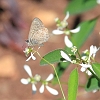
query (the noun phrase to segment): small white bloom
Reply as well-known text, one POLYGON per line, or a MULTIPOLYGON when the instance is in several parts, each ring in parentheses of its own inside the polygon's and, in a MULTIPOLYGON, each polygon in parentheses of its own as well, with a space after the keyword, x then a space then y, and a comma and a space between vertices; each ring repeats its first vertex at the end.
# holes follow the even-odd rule
POLYGON ((26 57, 30 54, 29 53, 33 51, 33 48, 28 47, 27 46, 23 52, 25 53, 26 57))
POLYGON ((69 39, 68 36, 65 36, 64 41, 66 46, 70 48, 74 45, 73 44, 69 39))
POLYGON ((57 29, 58 30, 53 30, 52 33, 56 35, 59 35, 64 34, 64 31, 59 30, 57 29))
POLYGON ((82 66, 80 70, 83 72, 85 72, 86 70, 86 72, 89 76, 93 74, 88 70, 86 69, 89 68, 94 72, 91 65, 89 64, 79 64, 82 66))
POLYGON ((34 78, 38 83, 40 81, 41 77, 40 75, 36 74, 34 77, 34 78))
POLYGON ((48 82, 53 79, 53 74, 50 74, 46 80, 44 81, 43 82, 39 90, 41 94, 42 93, 44 92, 44 87, 46 87, 46 88, 50 93, 54 95, 58 95, 58 91, 48 86, 48 82))
POLYGON ((59 18, 55 18, 55 22, 58 22, 59 20, 59 18))
POLYGON ((79 64, 82 66, 81 69, 82 72, 86 71, 87 67, 88 68, 92 66, 88 64, 79 64))
POLYGON ((97 4, 100 4, 100 0, 97 0, 97 4))
POLYGON ((26 47, 24 51, 22 51, 26 54, 30 53, 29 52, 29 48, 26 47))
POLYGON ((92 45, 90 47, 90 52, 88 57, 88 60, 87 57, 83 58, 85 59, 82 58, 83 60, 86 59, 87 59, 87 63, 88 64, 79 64, 82 66, 81 69, 82 72, 86 71, 86 72, 89 76, 93 74, 88 70, 86 69, 89 68, 95 73, 93 70, 91 64, 90 66, 91 59, 90 59, 93 55, 93 59, 94 58, 96 54, 99 49, 99 47, 97 50, 97 47, 92 45))
POLYGON ((25 61, 29 61, 32 57, 33 60, 36 60, 36 57, 32 54, 35 54, 31 52, 31 54, 27 60, 25 61))
POLYGON ((37 89, 35 85, 41 78, 39 74, 38 76, 37 73, 33 78, 32 72, 29 66, 28 65, 24 65, 24 68, 26 72, 27 72, 30 77, 26 79, 24 78, 21 79, 21 83, 26 85, 27 84, 31 83, 32 85, 32 93, 36 93, 37 89))
POLYGON ((75 29, 70 30, 70 32, 74 33, 78 33, 80 30, 80 26, 75 29))
POLYGON ((79 64, 82 66, 80 70, 83 72, 87 71, 85 72, 90 76, 93 74, 88 70, 86 69, 89 68, 94 72, 91 65, 89 64, 79 64))
POLYGON ((73 52, 75 54, 77 52, 77 48, 78 47, 74 46, 71 48, 71 52, 73 52))
POLYGON ((64 52, 62 51, 60 51, 62 57, 67 61, 72 62, 68 55, 64 52))
POLYGON ((82 56, 81 59, 85 61, 87 61, 88 57, 86 56, 82 56))

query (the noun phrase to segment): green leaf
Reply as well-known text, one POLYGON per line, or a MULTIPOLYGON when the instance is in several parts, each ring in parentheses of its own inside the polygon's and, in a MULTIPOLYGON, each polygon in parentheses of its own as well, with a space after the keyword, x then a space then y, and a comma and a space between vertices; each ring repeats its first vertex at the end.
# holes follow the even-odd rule
POLYGON ((79 1, 75 0, 72 0, 67 6, 65 10, 66 13, 68 10, 71 15, 74 14, 78 14, 89 10, 93 8, 97 5, 97 1, 96 3, 97 0, 77 0, 79 1))
POLYGON ((100 78, 100 64, 98 63, 94 63, 93 62, 92 67, 97 76, 100 78))
POLYGON ((60 53, 61 50, 65 52, 64 50, 60 49, 49 52, 48 54, 47 54, 43 57, 45 60, 42 59, 41 58, 40 65, 47 65, 49 61, 49 63, 56 63, 56 62, 60 62, 60 60, 62 58, 60 53), (45 61, 45 60, 47 60, 45 61), (46 62, 47 61, 47 62, 46 62))
POLYGON ((95 76, 91 76, 88 81, 85 88, 86 91, 91 91, 95 90, 100 89, 100 80, 99 82, 95 76))
POLYGON ((78 87, 78 73, 77 69, 75 69, 71 72, 68 82, 68 100, 76 100, 78 87))
POLYGON ((83 22, 78 25, 79 26, 81 27, 80 31, 78 33, 74 34, 73 35, 71 38, 72 43, 77 47, 80 48, 89 36, 92 32, 95 26, 97 19, 97 18, 94 19, 86 21, 83 22))

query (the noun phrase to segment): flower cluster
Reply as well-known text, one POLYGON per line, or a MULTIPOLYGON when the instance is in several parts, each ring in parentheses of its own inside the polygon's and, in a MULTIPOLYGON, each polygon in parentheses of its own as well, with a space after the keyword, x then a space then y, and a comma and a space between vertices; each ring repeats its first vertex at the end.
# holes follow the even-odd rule
POLYGON ((53 34, 57 35, 66 34, 65 39, 64 37, 65 45, 70 48, 73 46, 73 45, 71 41, 69 39, 67 35, 69 35, 73 33, 78 33, 80 30, 80 26, 79 26, 75 29, 69 30, 68 28, 68 24, 67 20, 69 17, 69 13, 68 11, 64 19, 63 18, 63 22, 62 20, 61 22, 59 18, 56 18, 55 20, 57 27, 57 29, 52 31, 53 34))
POLYGON ((84 53, 83 51, 84 55, 82 56, 82 60, 85 61, 81 64, 80 65, 82 66, 81 70, 82 72, 87 71, 85 72, 89 75, 93 74, 88 70, 85 69, 89 68, 93 71, 91 64, 91 60, 93 59, 93 61, 95 57, 97 52, 100 48, 98 48, 95 46, 91 45, 90 48, 89 52, 87 49, 84 53), (88 54, 89 54, 89 55, 88 56, 88 54))
POLYGON ((41 76, 37 74, 34 76, 33 77, 32 72, 29 66, 28 65, 24 65, 24 68, 27 73, 28 73, 29 77, 29 78, 26 79, 24 78, 21 79, 21 83, 26 84, 24 85, 31 83, 32 85, 32 92, 33 94, 36 93, 37 90, 36 85, 38 82, 41 82, 42 84, 39 90, 41 94, 42 93, 44 92, 44 86, 51 94, 56 95, 58 95, 58 91, 48 86, 49 83, 53 78, 54 77, 53 74, 50 74, 46 80, 42 80, 41 76))
POLYGON ((37 52, 39 52, 37 51, 41 48, 39 46, 38 48, 35 52, 35 50, 32 49, 34 48, 28 47, 27 46, 23 52, 25 53, 26 57, 29 56, 26 60, 27 61, 29 61, 32 57, 32 60, 36 60, 36 57, 33 55, 37 52), (29 55, 30 53, 30 57, 29 55))
POLYGON ((79 57, 77 57, 76 52, 78 52, 78 50, 77 49, 75 46, 73 46, 71 51, 75 53, 73 54, 75 55, 67 54, 63 51, 61 51, 61 55, 63 59, 64 58, 67 63, 68 60, 68 62, 77 64, 81 66, 82 66, 80 70, 83 72, 85 72, 85 70, 88 75, 92 75, 92 74, 88 69, 87 71, 88 68, 92 71, 94 72, 91 65, 92 62, 90 61, 94 60, 95 57, 97 52, 100 48, 100 47, 98 48, 95 46, 91 45, 90 48, 90 50, 85 50, 81 56, 79 53, 78 54, 79 57))

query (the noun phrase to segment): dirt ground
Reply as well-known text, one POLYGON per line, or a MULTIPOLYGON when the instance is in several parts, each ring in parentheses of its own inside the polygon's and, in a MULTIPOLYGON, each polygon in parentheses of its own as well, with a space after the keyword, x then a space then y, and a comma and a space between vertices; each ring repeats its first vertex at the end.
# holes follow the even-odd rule
MULTIPOLYGON (((1 42, 0 49, 0 100, 58 100, 62 95, 61 93, 58 85, 53 87, 59 91, 59 95, 57 96, 55 96, 51 95, 45 88, 45 92, 42 94, 38 93, 40 92, 38 90, 37 93, 33 95, 32 96, 31 84, 27 85, 25 85, 21 84, 20 79, 23 78, 28 78, 28 76, 23 67, 26 64, 30 66, 32 70, 33 76, 36 74, 40 74, 44 80, 45 79, 46 79, 50 73, 53 73, 53 69, 49 66, 42 66, 42 67, 39 65, 40 57, 37 56, 39 55, 35 55, 37 59, 34 61, 31 60, 27 62, 25 60, 27 59, 23 53, 23 50, 24 42, 21 42, 21 46, 18 46, 20 47, 16 49, 16 45, 8 45, 8 47, 2 46, 2 44, 1 42)), ((20 15, 24 22, 23 26, 25 27, 21 30, 22 38, 23 36, 23 41, 27 39, 30 26, 32 21, 34 17, 37 17, 41 19, 44 24, 48 29, 50 34, 51 34, 52 30, 55 29, 56 29, 56 25, 54 21, 55 18, 58 17, 61 19, 63 19, 65 15, 64 12, 65 7, 67 6, 68 2, 67 0, 21 0, 16 0, 17 5, 18 3, 18 8, 20 12, 20 15)), ((52 50, 60 48, 64 48, 65 44, 64 43, 64 35, 62 35, 56 36, 52 35, 49 40, 49 41, 44 44, 44 45, 39 51, 42 56, 51 51, 52 50)), ((94 44, 92 45, 100 46, 100 38, 99 34, 100 30, 100 17, 98 20, 95 28, 92 35, 91 35, 81 49, 81 51, 85 49, 89 49, 90 45, 94 44)), ((84 89, 80 88, 79 87, 77 100, 100 100, 100 93, 99 91, 95 93, 89 92, 88 94, 84 89)), ((99 15, 100 15, 100 5, 97 5, 96 7, 91 10, 81 14, 81 21, 88 20, 94 18, 99 15)), ((68 80, 69 75, 70 71, 75 67, 71 65, 65 72, 61 78, 62 81, 68 80)), ((75 20, 77 16, 72 16, 68 19, 69 27, 69 28, 73 28, 75 20)), ((82 74, 79 69, 80 75, 80 79, 79 83, 82 84, 86 83, 86 77, 83 72, 82 74)), ((63 89, 66 96, 67 98, 67 86, 63 85, 63 89)), ((99 51, 95 59, 98 61, 100 61, 99 55, 100 53, 99 51)), ((36 86, 39 90, 40 84, 36 86)), ((6 0, 2 0, 0 1, 4 1, 6 0)))

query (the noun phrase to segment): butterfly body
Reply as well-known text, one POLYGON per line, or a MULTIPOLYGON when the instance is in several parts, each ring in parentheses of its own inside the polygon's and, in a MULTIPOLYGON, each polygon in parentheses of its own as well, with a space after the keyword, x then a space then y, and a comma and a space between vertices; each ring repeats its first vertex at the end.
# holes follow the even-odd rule
POLYGON ((42 22, 39 18, 34 18, 32 22, 29 34, 27 44, 28 42, 28 46, 32 46, 39 45, 39 46, 43 45, 44 42, 48 41, 49 38, 48 29, 44 27, 43 23, 42 22))

